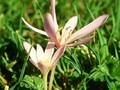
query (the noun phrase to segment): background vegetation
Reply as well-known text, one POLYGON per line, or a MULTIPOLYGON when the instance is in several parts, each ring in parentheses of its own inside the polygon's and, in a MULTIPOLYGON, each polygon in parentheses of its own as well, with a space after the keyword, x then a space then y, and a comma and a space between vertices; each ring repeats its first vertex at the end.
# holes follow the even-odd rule
MULTIPOLYGON (((120 90, 120 0, 57 0, 56 7, 57 17, 60 27, 64 27, 63 26, 69 18, 75 15, 79 16, 79 21, 76 30, 82 27, 87 24, 95 18, 103 14, 109 14, 109 17, 106 23, 95 32, 96 37, 93 41, 89 43, 84 46, 78 46, 74 48, 70 48, 66 51, 64 56, 61 59, 58 65, 56 70, 54 84, 54 88, 64 90, 120 90)), ((39 71, 28 61, 28 57, 24 50, 22 43, 25 40, 30 42, 34 44, 38 43, 45 47, 47 39, 39 34, 28 29, 24 24, 20 18, 23 17, 32 25, 38 28, 43 29, 43 19, 46 12, 49 12, 50 9, 49 6, 50 5, 49 0, 0 0, 0 90, 3 90, 6 85, 10 86, 10 90, 42 90, 43 86, 43 80, 41 79, 41 75, 39 71)))

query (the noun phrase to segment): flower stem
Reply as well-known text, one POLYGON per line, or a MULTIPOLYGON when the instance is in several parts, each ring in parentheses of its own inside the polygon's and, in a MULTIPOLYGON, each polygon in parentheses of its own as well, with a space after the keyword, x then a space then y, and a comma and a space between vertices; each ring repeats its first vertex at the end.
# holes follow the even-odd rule
POLYGON ((52 68, 50 78, 49 86, 49 90, 52 90, 52 87, 54 76, 56 66, 52 68))
POLYGON ((44 76, 43 74, 44 84, 44 90, 47 90, 47 78, 48 74, 47 72, 44 76))

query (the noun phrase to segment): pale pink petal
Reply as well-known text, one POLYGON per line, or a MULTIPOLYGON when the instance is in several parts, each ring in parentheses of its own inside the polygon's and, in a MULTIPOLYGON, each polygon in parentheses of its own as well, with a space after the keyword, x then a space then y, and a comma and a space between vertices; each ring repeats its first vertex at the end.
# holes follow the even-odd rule
POLYGON ((61 43, 64 44, 65 44, 66 41, 69 37, 75 28, 77 24, 77 16, 73 16, 73 17, 69 19, 67 23, 65 25, 63 30, 62 31, 62 36, 61 43))
POLYGON ((51 60, 52 54, 53 56, 55 46, 54 42, 49 41, 47 46, 45 50, 45 56, 49 59, 51 60))
POLYGON ((25 49, 29 55, 31 59, 30 60, 31 63, 37 67, 37 60, 36 51, 32 46, 32 45, 27 42, 23 42, 23 45, 25 49))
POLYGON ((22 16, 22 20, 28 28, 38 33, 42 34, 46 36, 48 36, 47 33, 42 30, 36 28, 32 26, 28 23, 27 24, 27 20, 26 22, 25 20, 22 16))
POLYGON ((52 15, 55 27, 55 30, 58 30, 58 26, 56 17, 55 6, 55 0, 50 0, 51 4, 51 15, 52 15))
POLYGON ((40 46, 42 45, 37 44, 37 53, 38 63, 40 60, 44 60, 45 58, 44 52, 42 47, 40 46))
POLYGON ((60 58, 64 53, 65 49, 65 46, 61 46, 61 47, 57 49, 57 50, 54 54, 51 62, 53 66, 56 65, 60 58))
POLYGON ((51 39, 51 40, 55 42, 57 46, 58 45, 59 47, 59 42, 58 42, 55 30, 55 27, 51 14, 47 13, 45 18, 44 27, 48 35, 51 39))
POLYGON ((72 42, 76 40, 89 34, 92 32, 104 23, 108 17, 108 15, 103 15, 99 17, 92 22, 85 26, 81 29, 77 31, 73 34, 71 36, 67 42, 68 43, 72 42))
POLYGON ((90 42, 94 37, 95 39, 95 35, 92 35, 92 36, 85 38, 84 39, 80 41, 80 45, 90 42))
MULTIPOLYGON (((29 60, 36 68, 40 70, 38 64, 38 62, 35 63, 31 58, 29 60)), ((36 61, 37 61, 37 60, 36 59, 36 61)))
POLYGON ((69 35, 69 32, 72 32, 75 28, 77 24, 77 16, 73 16, 73 17, 69 19, 67 23, 66 23, 62 32, 62 35, 66 35, 66 31, 69 35))
POLYGON ((92 36, 85 38, 80 41, 75 42, 71 44, 67 44, 68 47, 73 47, 77 45, 82 45, 91 41, 95 36, 96 35, 92 35, 92 36))

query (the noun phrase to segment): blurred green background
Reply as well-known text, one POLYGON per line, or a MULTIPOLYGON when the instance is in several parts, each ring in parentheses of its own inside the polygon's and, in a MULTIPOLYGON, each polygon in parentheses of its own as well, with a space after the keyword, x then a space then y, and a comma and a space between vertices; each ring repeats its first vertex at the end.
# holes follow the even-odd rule
MULTIPOLYGON (((120 0, 56 0, 56 10, 59 27, 63 27, 64 25, 70 17, 77 15, 79 20, 77 25, 76 30, 79 29, 90 22, 97 17, 103 14, 108 14, 109 17, 105 24, 97 30, 96 34, 96 38, 91 42, 83 46, 78 46, 74 48, 68 48, 64 55, 61 59, 57 67, 55 75, 54 85, 54 89, 63 90, 120 90, 120 0)), ((23 17, 33 26, 44 30, 43 26, 44 18, 45 13, 50 11, 50 4, 49 0, 0 0, 0 90, 4 90, 4 89, 7 84, 10 88, 10 90, 43 90, 43 80, 41 79, 41 75, 39 71, 28 61, 28 57, 24 50, 22 43, 24 40, 30 42, 34 44, 38 43, 45 47, 47 41, 46 37, 32 31, 25 26, 21 19, 23 17)))

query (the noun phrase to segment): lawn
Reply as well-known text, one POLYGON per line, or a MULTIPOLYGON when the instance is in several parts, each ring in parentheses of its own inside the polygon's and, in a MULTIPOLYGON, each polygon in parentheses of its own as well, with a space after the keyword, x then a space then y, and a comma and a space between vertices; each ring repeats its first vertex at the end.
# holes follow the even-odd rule
MULTIPOLYGON (((65 24, 71 17, 76 16, 78 21, 74 32, 78 30, 91 22, 101 15, 108 15, 107 20, 98 28, 87 36, 89 37, 94 34, 94 36, 91 41, 84 44, 78 44, 74 46, 65 48, 64 54, 60 58, 58 62, 56 63, 53 83, 52 86, 53 90, 120 90, 120 0, 56 0, 56 15, 60 33, 61 34, 65 24)), ((25 49, 24 42, 28 42, 37 49, 36 44, 40 44, 44 50, 45 49, 49 40, 49 38, 43 35, 32 30, 26 25, 22 19, 23 18, 31 25, 39 29, 46 31, 49 37, 54 41, 54 37, 49 36, 50 32, 43 29, 48 28, 50 31, 49 24, 50 20, 46 21, 47 18, 46 13, 51 11, 50 5, 50 0, 0 0, 0 90, 48 90, 45 87, 44 71, 38 69, 35 65, 30 62, 30 50, 28 54, 25 49), (45 24, 48 24, 48 26, 45 27, 45 24)), ((46 85, 49 86, 50 78, 52 70, 48 74, 48 80, 46 85)), ((59 45, 54 46, 56 53, 59 48, 59 45)), ((90 27, 96 27, 96 22, 95 24, 90 27)), ((76 23, 72 23, 73 25, 76 23)), ((67 37, 67 33, 66 34, 67 37)))

